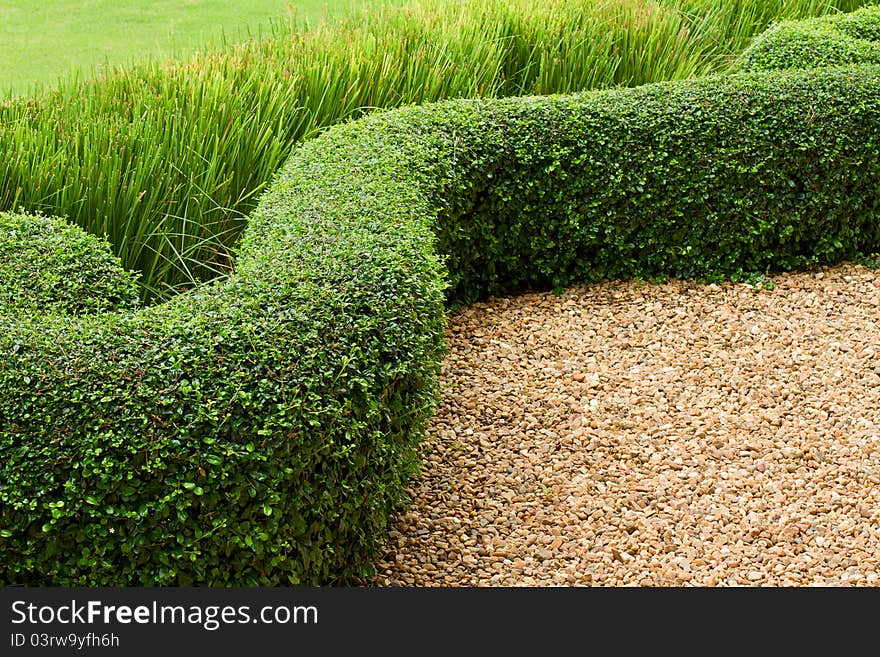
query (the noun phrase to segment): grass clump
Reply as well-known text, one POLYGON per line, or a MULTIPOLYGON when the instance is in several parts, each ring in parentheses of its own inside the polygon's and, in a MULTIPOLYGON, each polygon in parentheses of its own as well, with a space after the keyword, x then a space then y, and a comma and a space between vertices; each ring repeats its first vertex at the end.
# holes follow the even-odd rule
POLYGON ((159 301, 233 270, 238 239, 259 195, 298 142, 331 125, 382 108, 460 97, 490 97, 562 93, 608 86, 629 86, 721 72, 729 68, 740 49, 772 20, 818 15, 863 5, 857 0, 797 1, 619 0, 591 3, 575 0, 471 3, 425 0, 399 7, 374 7, 344 20, 328 21, 304 32, 293 24, 277 23, 274 36, 174 64, 149 63, 111 70, 101 79, 66 82, 47 94, 0 104, 0 209, 38 212, 64 217, 95 235, 106 236, 126 269, 138 271, 144 302, 159 301))

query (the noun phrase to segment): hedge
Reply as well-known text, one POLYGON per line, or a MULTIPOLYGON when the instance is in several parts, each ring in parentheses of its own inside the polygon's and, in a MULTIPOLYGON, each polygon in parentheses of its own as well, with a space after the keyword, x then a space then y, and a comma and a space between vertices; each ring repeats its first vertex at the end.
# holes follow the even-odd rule
POLYGON ((51 312, 59 314, 82 314, 134 308, 140 303, 136 275, 124 270, 118 257, 114 256, 108 243, 59 218, 23 213, 0 213, 0 312, 51 312))
POLYGON ((870 5, 851 12, 795 21, 780 22, 755 38, 740 56, 737 67, 741 70, 772 70, 858 64, 880 64, 880 5, 870 5))
POLYGON ((880 243, 880 72, 872 66, 841 69, 746 74, 565 96, 449 101, 388 111, 337 126, 298 147, 251 215, 232 275, 156 306, 133 311, 66 317, 50 314, 0 317, 0 580, 7 584, 98 585, 337 585, 369 573, 391 517, 407 504, 406 487, 419 468, 417 446, 438 397, 437 378, 444 347, 445 311, 453 305, 526 287, 540 289, 608 278, 663 276, 736 279, 871 254, 880 243))

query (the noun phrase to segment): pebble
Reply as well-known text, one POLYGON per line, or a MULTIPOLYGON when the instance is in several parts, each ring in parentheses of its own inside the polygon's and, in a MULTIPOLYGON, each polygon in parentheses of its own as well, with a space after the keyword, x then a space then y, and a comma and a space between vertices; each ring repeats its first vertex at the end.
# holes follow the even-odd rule
POLYGON ((377 556, 377 573, 364 586, 880 586, 880 532, 876 525, 880 494, 877 460, 880 455, 880 317, 880 271, 845 263, 815 271, 774 275, 772 291, 731 283, 617 281, 573 288, 560 295, 534 292, 487 300, 450 315, 441 383, 444 396, 421 447, 423 471, 410 485, 411 508, 393 520, 386 552, 377 556))

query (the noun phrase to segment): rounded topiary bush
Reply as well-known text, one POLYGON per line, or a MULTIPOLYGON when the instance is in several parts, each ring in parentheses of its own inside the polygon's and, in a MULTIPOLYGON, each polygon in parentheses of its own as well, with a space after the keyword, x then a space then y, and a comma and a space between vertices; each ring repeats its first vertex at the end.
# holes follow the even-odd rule
POLYGON ((880 5, 873 4, 851 12, 834 15, 826 18, 835 26, 837 30, 853 38, 874 42, 880 42, 880 5))
POLYGON ((102 585, 159 584, 329 584, 368 573, 391 516, 407 502, 406 487, 418 467, 417 446, 436 400, 446 306, 524 287, 564 287, 574 282, 634 276, 738 277, 841 259, 876 250, 880 241, 880 74, 874 66, 784 73, 758 73, 563 96, 453 101, 389 111, 335 127, 298 147, 251 215, 232 276, 139 311, 72 317, 50 313, 0 316, 0 580, 7 584, 102 585))
POLYGON ((138 304, 137 276, 123 269, 120 261, 112 252, 108 243, 59 218, 22 213, 0 213, 0 312, 45 312, 69 315, 135 308, 138 304))
POLYGON ((741 70, 766 70, 831 66, 855 64, 880 64, 880 5, 869 5, 853 12, 797 21, 789 21, 778 23, 754 39, 741 55, 738 64, 741 70))

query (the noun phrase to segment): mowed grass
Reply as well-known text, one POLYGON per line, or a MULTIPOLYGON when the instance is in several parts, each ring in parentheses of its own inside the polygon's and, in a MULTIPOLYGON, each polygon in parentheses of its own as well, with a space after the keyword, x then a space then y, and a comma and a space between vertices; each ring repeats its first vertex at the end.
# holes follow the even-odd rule
POLYGON ((84 78, 99 75, 109 68, 148 58, 165 59, 186 57, 198 51, 240 42, 269 33, 276 22, 292 20, 301 25, 313 26, 327 17, 343 15, 370 0, 124 0, 4 0, 0 5, 0 96, 29 95, 57 84, 60 79, 76 75, 84 78))

